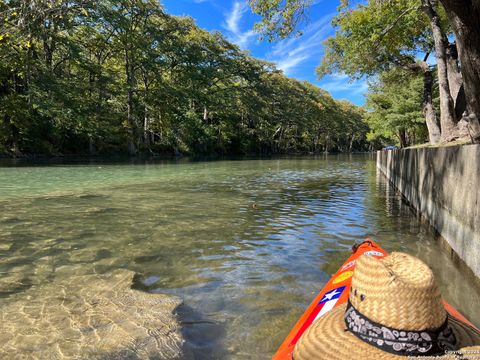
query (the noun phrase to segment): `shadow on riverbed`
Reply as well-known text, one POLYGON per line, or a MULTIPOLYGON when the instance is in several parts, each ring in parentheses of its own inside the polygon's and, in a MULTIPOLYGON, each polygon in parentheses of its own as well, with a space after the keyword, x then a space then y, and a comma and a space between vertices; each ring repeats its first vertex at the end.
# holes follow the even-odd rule
POLYGON ((181 332, 185 341, 183 349, 184 359, 189 360, 199 360, 222 359, 227 356, 228 351, 224 346, 225 342, 226 328, 223 324, 206 319, 204 315, 187 305, 181 305, 177 310, 177 314, 181 327, 181 332))
MULTIPOLYGON (((184 341, 182 349, 182 359, 187 360, 200 360, 223 359, 227 356, 230 351, 225 347, 226 331, 226 325, 207 318, 207 315, 192 307, 184 303, 176 309, 175 314, 180 325, 180 332, 184 341)), ((144 280, 141 275, 137 273, 133 279, 133 289, 139 290, 152 293, 164 293, 166 289, 160 289, 155 286, 157 284, 144 280)))

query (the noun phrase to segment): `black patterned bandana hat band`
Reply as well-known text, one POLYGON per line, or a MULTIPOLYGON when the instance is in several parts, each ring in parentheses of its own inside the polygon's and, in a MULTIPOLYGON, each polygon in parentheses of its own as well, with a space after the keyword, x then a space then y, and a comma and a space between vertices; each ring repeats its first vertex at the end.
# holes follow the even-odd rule
POLYGON ((428 356, 445 354, 445 350, 455 350, 456 340, 455 336, 451 328, 448 324, 448 317, 442 325, 437 329, 431 329, 423 331, 409 331, 390 328, 370 320, 354 308, 352 304, 348 301, 347 309, 344 316, 347 330, 364 342, 386 352, 401 356, 428 356))

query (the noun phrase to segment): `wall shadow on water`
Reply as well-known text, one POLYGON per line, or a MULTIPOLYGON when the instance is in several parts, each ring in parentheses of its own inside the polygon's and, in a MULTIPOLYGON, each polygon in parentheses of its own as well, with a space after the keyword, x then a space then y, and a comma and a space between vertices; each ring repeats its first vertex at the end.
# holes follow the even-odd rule
MULTIPOLYGON (((480 149, 472 146, 457 146, 444 148, 426 149, 409 149, 395 152, 396 161, 389 161, 387 172, 392 174, 391 179, 396 187, 400 189, 410 204, 434 224, 437 231, 448 239, 451 245, 478 275, 480 269, 475 257, 478 245, 472 243, 480 229, 475 212, 478 214, 479 191, 474 186, 478 177, 480 169, 476 160, 480 154, 480 149)), ((386 157, 386 153, 382 153, 378 156, 386 157)))
MULTIPOLYGON (((442 204, 436 208, 448 208, 452 201, 456 201, 455 197, 467 200, 470 189, 460 187, 454 188, 450 185, 443 184, 447 171, 459 178, 465 175, 465 164, 460 159, 460 148, 451 148, 447 150, 441 149, 442 164, 436 163, 429 152, 423 150, 416 155, 412 150, 400 151, 399 156, 400 161, 392 161, 388 170, 393 174, 398 174, 391 183, 379 169, 377 173, 377 186, 385 195, 385 210, 389 217, 396 218, 399 210, 403 212, 411 212, 426 233, 419 234, 415 242, 410 242, 395 246, 389 250, 405 251, 421 259, 432 269, 444 299, 456 308, 474 324, 480 327, 480 313, 477 306, 480 301, 480 280, 438 232, 444 229, 445 224, 435 207, 431 207, 425 200, 425 195, 429 194, 428 201, 442 204), (430 223, 426 216, 435 218, 436 230, 430 223), (409 179, 410 186, 406 186, 401 179, 409 179), (419 166, 423 166, 423 171, 417 171, 419 166), (404 188, 403 195, 397 188, 404 188), (453 172, 447 168, 454 168, 453 172)), ((469 248, 464 242, 472 240, 464 236, 459 236, 454 239, 463 247, 469 248)))

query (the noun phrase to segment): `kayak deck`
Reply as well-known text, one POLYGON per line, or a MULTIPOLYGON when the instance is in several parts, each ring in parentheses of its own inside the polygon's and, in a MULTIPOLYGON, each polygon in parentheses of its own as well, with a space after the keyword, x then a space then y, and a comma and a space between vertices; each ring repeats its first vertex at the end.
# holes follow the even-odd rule
MULTIPOLYGON (((287 336, 274 356, 272 360, 291 360, 294 347, 301 336, 310 325, 318 318, 330 310, 347 302, 349 295, 351 280, 357 259, 362 255, 372 256, 379 258, 386 256, 387 252, 383 249, 371 239, 368 239, 361 244, 353 247, 353 253, 330 279, 322 290, 318 294, 300 318, 287 336)), ((459 320, 473 327, 475 327, 454 308, 444 301, 445 309, 453 316, 459 320)))

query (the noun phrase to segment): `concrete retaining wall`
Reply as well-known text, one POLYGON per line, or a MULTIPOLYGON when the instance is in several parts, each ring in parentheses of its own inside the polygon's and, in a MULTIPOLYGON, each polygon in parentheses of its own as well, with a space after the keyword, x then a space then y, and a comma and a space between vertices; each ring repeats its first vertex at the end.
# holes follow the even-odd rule
POLYGON ((455 147, 410 149, 404 150, 382 151, 377 152, 377 167, 398 189, 413 206, 431 223, 459 256, 473 271, 478 278, 480 275, 480 145, 470 145, 455 147))

